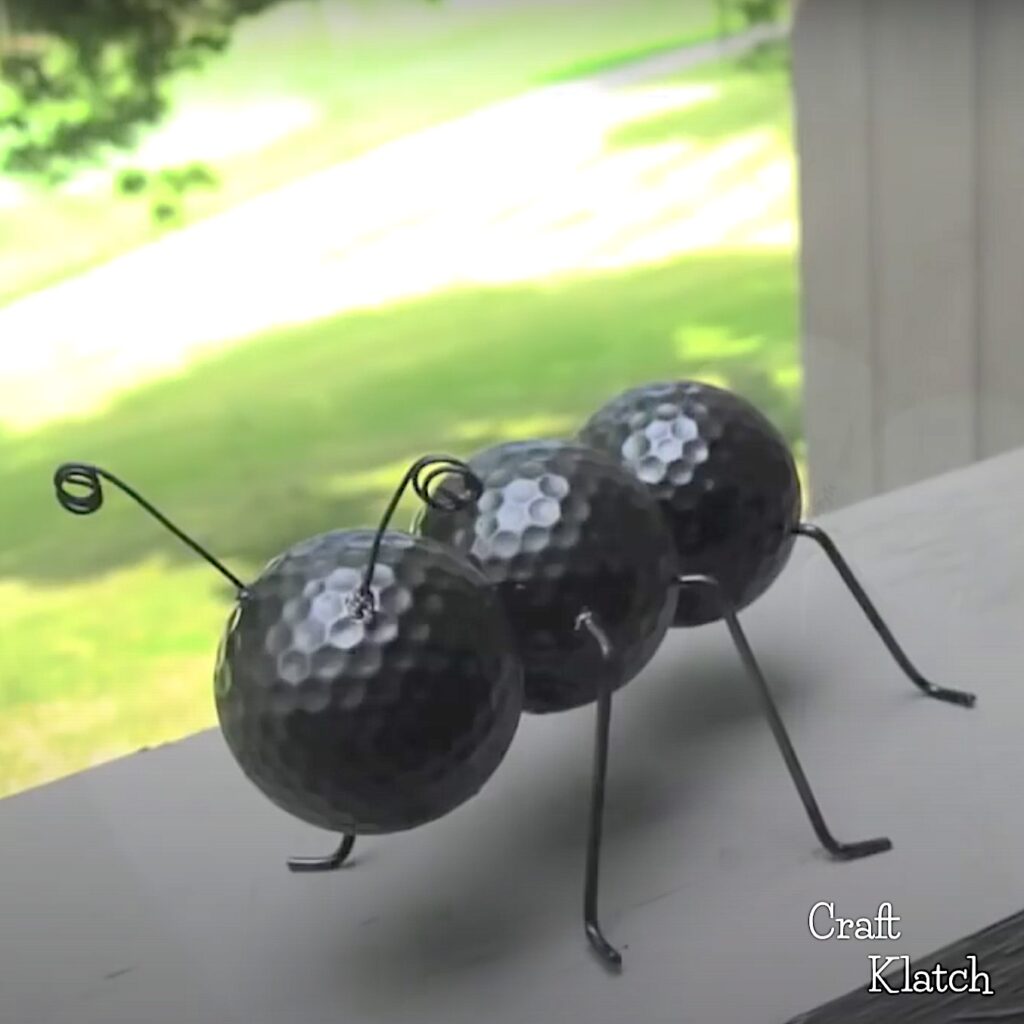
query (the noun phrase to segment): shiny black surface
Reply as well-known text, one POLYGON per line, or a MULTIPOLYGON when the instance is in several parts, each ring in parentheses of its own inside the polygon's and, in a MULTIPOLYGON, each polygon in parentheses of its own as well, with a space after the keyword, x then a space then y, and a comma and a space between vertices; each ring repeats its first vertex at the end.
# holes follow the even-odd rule
POLYGON ((557 441, 538 440, 504 444, 480 452, 467 462, 484 487, 477 503, 452 513, 426 508, 419 526, 421 532, 471 555, 495 583, 515 634, 525 673, 525 709, 535 713, 562 711, 596 701, 602 681, 609 680, 615 689, 634 677, 654 654, 672 620, 676 600, 674 551, 665 521, 648 491, 608 456, 581 445, 557 441), (576 628, 579 616, 589 610, 612 644, 608 659, 587 633, 576 628))
POLYGON ((348 834, 397 832, 437 819, 474 795, 492 774, 510 746, 522 709, 522 672, 500 604, 484 576, 466 559, 427 539, 389 531, 380 543, 370 587, 375 611, 367 616, 360 588, 375 536, 372 531, 337 531, 299 543, 270 564, 238 603, 221 644, 215 676, 216 707, 225 740, 245 774, 278 806, 310 824, 348 834))
MULTIPOLYGON (((763 594, 788 562, 801 509, 801 490, 794 460, 781 434, 753 405, 734 393, 699 382, 677 381, 650 384, 626 391, 602 407, 581 429, 578 440, 612 455, 657 497, 671 529, 683 573, 714 576, 734 608, 741 610, 763 594)), ((719 619, 719 607, 706 591, 695 588, 680 595, 674 625, 693 626, 719 619)))

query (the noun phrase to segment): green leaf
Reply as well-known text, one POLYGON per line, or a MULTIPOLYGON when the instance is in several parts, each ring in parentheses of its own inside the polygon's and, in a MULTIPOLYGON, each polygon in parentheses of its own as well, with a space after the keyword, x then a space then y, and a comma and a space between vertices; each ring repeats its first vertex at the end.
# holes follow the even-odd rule
POLYGON ((123 195, 132 196, 141 194, 148 188, 150 183, 149 176, 143 171, 136 169, 129 169, 119 173, 116 182, 116 190, 123 195))
POLYGON ((180 205, 169 200, 161 200, 153 204, 151 211, 152 218, 158 225, 165 226, 169 225, 180 220, 181 214, 181 209, 180 205))

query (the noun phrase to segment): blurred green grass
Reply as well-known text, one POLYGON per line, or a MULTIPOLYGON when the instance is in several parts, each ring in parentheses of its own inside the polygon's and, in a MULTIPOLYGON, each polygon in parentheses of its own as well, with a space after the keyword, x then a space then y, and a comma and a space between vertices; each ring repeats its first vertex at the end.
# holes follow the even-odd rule
POLYGON ((789 77, 789 47, 783 44, 770 43, 762 45, 736 61, 714 65, 667 79, 665 81, 713 81, 722 92, 719 102, 700 104, 639 120, 611 133, 607 143, 614 148, 648 146, 679 138, 705 144, 721 143, 756 126, 758 131, 771 133, 776 139, 790 146, 792 135, 792 110, 788 103, 780 103, 779 85, 789 77))
MULTIPOLYGON (((54 423, 18 437, 0 432, 0 498, 5 535, 0 552, 0 615, 5 624, 0 653, 0 795, 214 724, 211 679, 214 651, 233 598, 220 579, 134 505, 110 488, 102 512, 83 521, 57 508, 50 483, 55 466, 65 460, 93 461, 124 477, 245 578, 284 548, 322 530, 375 523, 409 461, 428 451, 460 455, 512 437, 570 434, 594 407, 625 387, 660 378, 691 375, 741 391, 770 415, 802 458, 795 255, 787 249, 693 252, 657 265, 592 276, 571 275, 527 285, 454 290, 372 311, 352 313, 248 340, 192 365, 181 374, 139 387, 89 419, 54 423)), ((789 124, 786 75, 717 64, 684 77, 717 85, 717 97, 672 117, 672 137, 703 138, 715 110, 731 128, 722 138, 789 124), (774 101, 748 103, 754 82, 774 101)), ((396 517, 396 526, 408 525, 413 501, 396 517)))
MULTIPOLYGON (((221 188, 189 196, 184 223, 191 223, 403 135, 467 113, 535 86, 619 63, 650 52, 711 37, 717 29, 715 0, 524 0, 516 4, 434 4, 416 0, 295 0, 240 26, 229 51, 197 75, 181 78, 172 89, 174 116, 168 130, 211 114, 228 119, 216 134, 239 135, 242 121, 265 109, 268 122, 284 102, 309 111, 309 120, 252 151, 207 160, 222 182, 221 188)), ((45 192, 18 206, 0 209, 0 305, 109 259, 156 236, 144 204, 114 197, 111 182, 80 194, 45 192)), ((179 155, 182 163, 204 155, 188 147, 179 155)))

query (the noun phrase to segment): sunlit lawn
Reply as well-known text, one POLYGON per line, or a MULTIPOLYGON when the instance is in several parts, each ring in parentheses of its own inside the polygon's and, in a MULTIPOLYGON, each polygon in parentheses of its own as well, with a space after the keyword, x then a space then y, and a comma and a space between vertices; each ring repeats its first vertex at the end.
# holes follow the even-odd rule
MULTIPOLYGON (((50 423, 26 435, 0 437, 0 498, 5 534, 0 556, 0 794, 212 724, 211 662, 232 597, 218 577, 115 490, 95 517, 75 519, 56 507, 50 481, 55 464, 66 459, 95 461, 126 478, 241 573, 250 576, 286 545, 325 529, 374 523, 409 460, 431 450, 461 455, 506 438, 570 433, 596 404, 631 384, 682 374, 716 380, 741 391, 765 409, 801 453, 794 253, 785 246, 695 252, 653 265, 499 287, 452 290, 374 311, 352 313, 254 339, 191 366, 185 374, 137 388, 88 420, 50 423)), ((685 113, 660 115, 615 134, 609 146, 643 145, 672 135, 716 145, 753 130, 789 139, 786 76, 710 68, 687 79, 717 82, 719 98, 685 113)))
MULTIPOLYGON (((139 162, 158 167, 204 158, 224 180, 220 190, 196 193, 187 206, 188 218, 197 219, 414 130, 462 114, 533 86, 590 70, 652 50, 705 38, 717 31, 715 0, 534 0, 505 4, 465 0, 293 0, 240 27, 230 50, 197 76, 184 79, 173 89, 175 118, 145 142, 139 162)), ((0 303, 108 258, 155 235, 144 204, 113 199, 109 178, 101 177, 98 188, 6 208, 0 195, 0 303)))

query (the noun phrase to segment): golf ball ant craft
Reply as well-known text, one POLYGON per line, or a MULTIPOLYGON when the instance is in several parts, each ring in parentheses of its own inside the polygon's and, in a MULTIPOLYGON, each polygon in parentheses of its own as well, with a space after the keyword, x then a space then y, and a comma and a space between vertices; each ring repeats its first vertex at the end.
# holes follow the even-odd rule
POLYGON ((622 957, 604 936, 598 918, 598 883, 613 693, 641 674, 670 628, 725 621, 818 839, 837 859, 856 859, 892 848, 887 837, 843 844, 832 837, 737 615, 767 591, 786 565, 798 536, 818 543, 901 668, 925 695, 962 706, 974 706, 974 695, 937 686, 923 677, 904 654, 832 541, 820 528, 801 520, 801 489, 792 454, 772 424, 740 396, 700 382, 676 381, 627 390, 593 415, 573 440, 522 440, 489 448, 463 461, 428 455, 411 465, 375 530, 336 530, 298 543, 269 563, 254 583, 245 584, 121 480, 96 466, 71 462, 58 468, 54 480, 58 502, 81 516, 102 507, 102 478, 119 487, 231 582, 238 595, 217 653, 213 690, 222 735, 243 773, 274 804, 297 818, 342 836, 330 856, 289 860, 293 872, 333 870, 344 864, 359 834, 398 833, 438 819, 479 793, 509 750, 523 712, 546 714, 597 704, 584 887, 584 925, 589 944, 607 966, 619 967, 622 957), (389 529, 390 520, 410 484, 424 505, 411 533, 389 529))
POLYGON ((439 477, 464 473, 470 496, 478 484, 455 459, 427 457, 411 466, 377 529, 334 531, 300 542, 272 560, 252 584, 244 584, 112 474, 90 465, 70 464, 59 468, 55 481, 61 506, 79 515, 96 511, 103 502, 101 476, 123 489, 212 564, 235 586, 239 595, 218 649, 214 679, 216 710, 225 742, 245 775, 278 807, 307 823, 343 834, 339 850, 328 858, 290 860, 293 871, 338 868, 353 847, 355 835, 400 832, 436 820, 474 795, 502 761, 519 723, 523 697, 521 666, 507 622, 491 586, 478 567, 449 547, 386 528, 407 485, 438 511, 458 503, 430 489, 439 477), (84 496, 69 489, 69 485, 88 488, 84 496))

